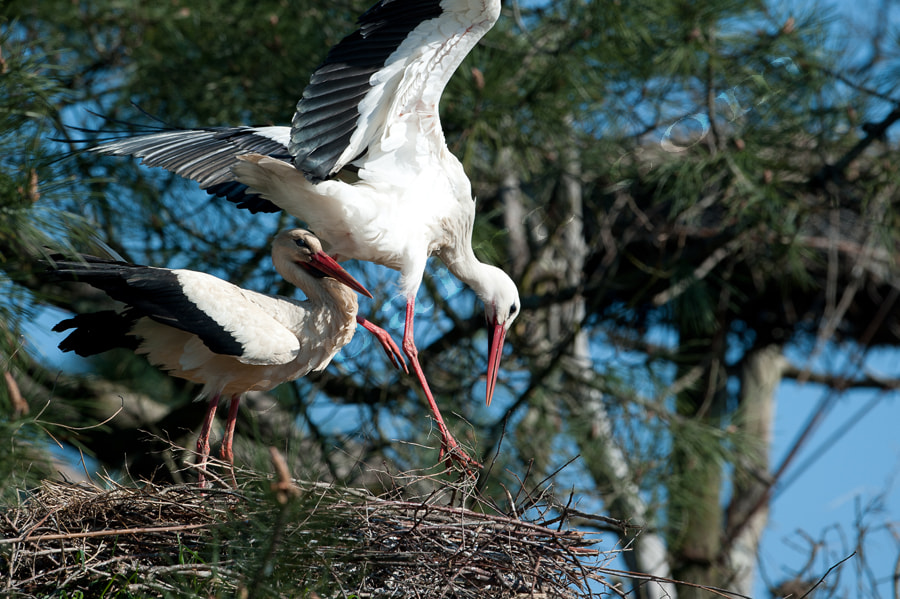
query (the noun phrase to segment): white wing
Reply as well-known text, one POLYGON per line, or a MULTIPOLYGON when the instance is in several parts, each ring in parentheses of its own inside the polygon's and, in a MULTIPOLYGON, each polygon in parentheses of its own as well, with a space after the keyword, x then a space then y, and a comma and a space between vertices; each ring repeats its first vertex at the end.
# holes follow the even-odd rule
MULTIPOLYGON (((294 303, 248 291, 208 274, 189 270, 175 270, 185 298, 196 308, 174 323, 162 322, 194 334, 215 353, 235 356, 240 362, 256 365, 284 364, 295 359, 300 351, 300 342, 294 333, 272 315, 273 311, 267 304, 279 303, 286 304, 286 309, 302 312, 302 308, 294 303), (216 348, 215 341, 227 335, 232 338, 239 347, 239 351, 224 352, 216 348), (204 316, 199 318, 198 312, 204 316)), ((302 320, 302 314, 297 314, 297 320, 302 320)))
POLYGON ((325 61, 315 72, 299 103, 293 120, 289 149, 294 158, 294 164, 314 182, 331 177, 374 145, 381 143, 385 152, 398 145, 389 138, 404 139, 404 119, 412 113, 433 118, 434 128, 443 141, 437 114, 439 100, 447 81, 468 53, 497 20, 500 10, 500 0, 424 0, 414 1, 382 0, 358 19, 359 29, 345 38, 330 50, 325 61))

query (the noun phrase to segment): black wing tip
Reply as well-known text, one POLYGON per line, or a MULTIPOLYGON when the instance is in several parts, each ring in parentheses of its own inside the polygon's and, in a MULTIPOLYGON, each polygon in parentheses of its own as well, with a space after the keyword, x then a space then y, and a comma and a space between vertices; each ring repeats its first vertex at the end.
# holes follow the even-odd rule
POLYGON ((204 190, 209 194, 218 198, 224 199, 234 204, 237 208, 249 211, 251 214, 266 213, 274 213, 281 212, 281 208, 258 194, 249 191, 248 186, 236 181, 231 181, 213 185, 204 190))
POLYGON ((120 271, 138 268, 149 268, 144 265, 108 258, 104 258, 86 254, 67 255, 60 253, 52 253, 45 259, 40 261, 45 267, 44 273, 48 275, 55 275, 61 278, 67 278, 81 274, 86 274, 102 272, 107 272, 111 270, 120 271))
POLYGON ((271 214, 281 212, 281 208, 277 206, 269 201, 257 196, 255 197, 248 197, 247 200, 234 203, 237 208, 249 211, 252 214, 271 214))
POLYGON ((75 318, 69 318, 61 321, 52 327, 51 331, 56 332, 63 332, 77 326, 75 323, 75 318))
POLYGON ((122 348, 134 351, 138 348, 140 342, 138 338, 130 334, 137 316, 126 311, 121 313, 111 310, 106 310, 98 312, 79 314, 59 322, 51 329, 55 332, 62 332, 73 330, 57 345, 62 352, 73 352, 82 357, 88 357, 118 348, 122 348))
MULTIPOLYGON (((131 103, 137 110, 156 124, 150 125, 122 119, 116 119, 97 111, 85 108, 85 111, 103 121, 105 125, 114 125, 115 129, 100 128, 95 129, 73 125, 64 125, 65 129, 85 134, 89 136, 82 139, 51 139, 54 141, 68 143, 102 144, 117 141, 135 136, 177 130, 177 127, 150 113, 136 104, 131 103)), ((87 151, 96 151, 96 147, 89 147, 87 151)))
POLYGON ((104 121, 104 127, 95 129, 73 125, 64 125, 65 129, 78 132, 87 136, 80 139, 53 139, 53 141, 68 143, 80 143, 91 144, 84 150, 94 152, 104 152, 102 145, 148 135, 191 130, 209 132, 229 131, 252 128, 247 126, 235 127, 219 126, 215 127, 205 126, 195 126, 188 129, 164 120, 137 105, 133 104, 138 111, 153 122, 149 124, 123 119, 116 119, 89 109, 85 109, 88 113, 104 121))

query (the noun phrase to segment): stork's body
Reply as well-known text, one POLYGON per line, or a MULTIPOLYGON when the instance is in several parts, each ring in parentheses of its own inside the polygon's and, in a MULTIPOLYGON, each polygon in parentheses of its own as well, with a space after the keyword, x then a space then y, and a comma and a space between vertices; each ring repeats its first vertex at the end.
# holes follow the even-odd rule
POLYGON ((321 249, 321 243, 309 232, 298 228, 280 233, 273 242, 272 260, 278 273, 307 294, 304 301, 246 290, 211 275, 193 270, 156 268, 84 256, 82 261, 55 261, 52 275, 61 279, 82 281, 102 290, 127 307, 122 311, 106 311, 79 315, 59 323, 54 331, 75 330, 60 343, 60 349, 87 356, 117 347, 125 347, 147 356, 148 361, 177 377, 204 385, 200 397, 210 396, 210 404, 198 440, 199 463, 202 469, 209 452, 209 431, 221 396, 232 397, 221 454, 233 464, 232 441, 240 396, 250 390, 267 391, 280 384, 325 368, 340 348, 350 341, 356 328, 357 302, 355 291, 369 293, 321 249))
POLYGON ((330 253, 339 259, 352 258, 371 261, 400 271, 400 288, 407 301, 403 348, 418 377, 441 430, 443 450, 457 452, 458 446, 444 423, 418 361, 413 329, 416 294, 429 256, 437 255, 454 275, 470 286, 485 304, 490 339, 486 398, 489 405, 493 394, 504 337, 520 307, 516 286, 502 270, 479 262, 470 246, 476 209, 470 183, 459 160, 447 149, 438 114, 438 103, 446 83, 466 55, 499 18, 500 0, 382 0, 359 18, 360 28, 331 49, 323 64, 314 72, 294 115, 291 127, 244 127, 167 131, 104 143, 94 150, 110 154, 140 156, 147 165, 159 166, 199 182, 204 189, 254 211, 284 210, 303 220, 327 245, 330 253))

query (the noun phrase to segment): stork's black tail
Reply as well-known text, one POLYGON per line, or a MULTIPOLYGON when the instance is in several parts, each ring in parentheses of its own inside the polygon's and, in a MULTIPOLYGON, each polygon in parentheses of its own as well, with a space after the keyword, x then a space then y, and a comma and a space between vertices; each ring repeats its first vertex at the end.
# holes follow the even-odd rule
MULTIPOLYGON (((141 315, 129 309, 121 312, 110 310, 75 315, 56 324, 52 330, 56 332, 72 331, 59 345, 59 349, 65 352, 72 351, 83 357, 91 356, 116 348, 135 350, 139 344, 139 339, 128 334, 141 315)), ((125 279, 132 270, 140 267, 127 263, 82 254, 78 260, 69 259, 60 255, 53 255, 47 263, 48 267, 44 274, 49 278, 59 280, 84 282, 109 293, 111 289, 128 287, 125 279)))

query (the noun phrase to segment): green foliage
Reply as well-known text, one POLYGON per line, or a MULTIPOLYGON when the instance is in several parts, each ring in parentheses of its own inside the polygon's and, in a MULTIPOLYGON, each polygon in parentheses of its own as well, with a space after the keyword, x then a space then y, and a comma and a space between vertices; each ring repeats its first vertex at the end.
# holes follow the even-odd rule
POLYGON ((50 397, 34 391, 45 375, 34 367, 32 349, 23 335, 23 328, 38 312, 35 294, 19 283, 30 278, 37 265, 33 261, 46 253, 48 246, 62 249, 88 234, 82 218, 60 209, 59 201, 67 194, 62 173, 45 137, 58 120, 58 106, 70 96, 58 79, 59 72, 48 64, 49 58, 20 39, 18 22, 3 22, 0 34, 0 201, 0 304, 0 366, 5 378, 0 387, 0 443, 4 448, 0 455, 0 477, 7 483, 0 487, 0 496, 7 501, 15 497, 18 490, 31 486, 52 472, 50 461, 43 448, 49 441, 48 431, 59 432, 51 423, 59 413, 56 409, 41 410, 50 397))
MULTIPOLYGON (((657 524, 668 527, 673 546, 701 488, 714 503, 724 503, 718 484, 751 442, 734 419, 740 399, 739 372, 748 354, 769 344, 807 343, 821 329, 829 294, 864 281, 868 288, 839 320, 839 334, 860 340, 896 274, 898 165, 895 133, 868 140, 866 130, 895 105, 896 55, 887 53, 869 67, 849 68, 845 42, 829 32, 829 11, 734 0, 706 2, 505 2, 503 17, 450 81, 440 109, 448 143, 472 179, 479 212, 473 243, 479 256, 500 266, 523 263, 519 281, 526 309, 509 336, 514 353, 505 358, 501 397, 489 410, 479 405, 484 347, 480 309, 469 293, 430 279, 421 305, 436 305, 418 336, 428 334, 423 363, 444 411, 461 415, 483 451, 503 449, 488 488, 499 491, 529 467, 546 476, 573 455, 585 456, 576 490, 606 505, 616 505, 609 453, 584 397, 595 398, 615 423, 609 430, 657 524), (507 222, 510 179, 521 193, 521 221, 507 222), (844 165, 841 160, 862 142, 866 151, 844 165), (510 227, 526 240, 510 250, 510 227), (566 242, 575 221, 580 245, 566 242), (703 464, 702 478, 686 465, 703 464)), ((83 134, 67 125, 128 131, 147 125, 286 124, 312 70, 369 3, 271 0, 210 3, 46 0, 38 3, 15 0, 4 5, 0 94, 0 262, 4 268, 0 316, 7 325, 0 343, 7 370, 19 378, 40 362, 22 351, 19 323, 35 315, 34 289, 10 263, 45 247, 89 247, 84 224, 126 258, 152 264, 196 267, 268 291, 280 283, 271 271, 264 242, 290 218, 252 216, 211 200, 192 185, 125 159, 102 159, 77 152, 83 134), (114 119, 106 123, 85 108, 114 119)), ((305 431, 325 453, 353 438, 372 442, 366 457, 418 468, 426 451, 392 442, 393 438, 434 444, 422 422, 422 403, 407 379, 388 370, 367 351, 344 352, 347 360, 276 395, 302 417, 305 431)), ((103 356, 90 365, 95 375, 153 395, 168 406, 184 406, 192 390, 163 380, 139 360, 103 356)), ((384 303, 363 305, 394 334, 402 321, 391 305, 393 275, 360 266, 384 303)), ((42 439, 40 422, 7 419, 0 427, 19 455, 42 439)), ((874 341, 898 345, 889 322, 874 341)), ((0 458, 0 475, 30 471, 0 458)), ((13 413, 8 388, 0 387, 2 415, 13 413)))

